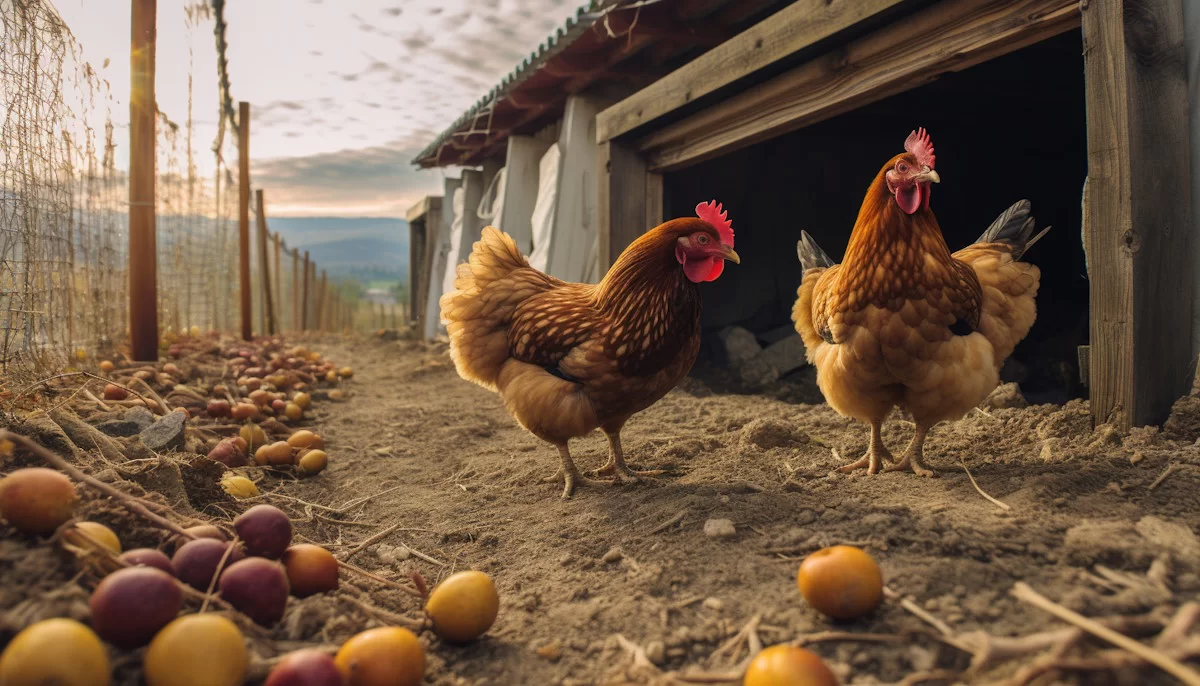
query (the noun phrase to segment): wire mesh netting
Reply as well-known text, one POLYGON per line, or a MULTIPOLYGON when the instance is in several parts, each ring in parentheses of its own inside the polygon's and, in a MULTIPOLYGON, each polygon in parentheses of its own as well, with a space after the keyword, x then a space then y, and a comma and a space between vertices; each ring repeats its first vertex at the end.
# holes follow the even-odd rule
MULTIPOLYGON (((125 342, 128 328, 128 150, 118 150, 122 124, 113 124, 119 107, 110 86, 84 58, 80 45, 51 4, 41 0, 0 0, 0 101, 4 110, 0 129, 0 384, 59 370, 90 355, 111 351, 125 342)), ((188 111, 182 124, 160 111, 157 126, 157 232, 159 328, 163 331, 236 328, 238 310, 237 141, 227 106, 219 112, 216 139, 196 135, 191 105, 192 79, 188 73, 188 111), (213 171, 202 174, 200 162, 213 171)), ((197 3, 186 12, 189 38, 212 41, 214 21, 210 7, 197 3)), ((251 264, 258 284, 257 254, 251 264)), ((192 68, 216 70, 216 65, 201 64, 192 68)))

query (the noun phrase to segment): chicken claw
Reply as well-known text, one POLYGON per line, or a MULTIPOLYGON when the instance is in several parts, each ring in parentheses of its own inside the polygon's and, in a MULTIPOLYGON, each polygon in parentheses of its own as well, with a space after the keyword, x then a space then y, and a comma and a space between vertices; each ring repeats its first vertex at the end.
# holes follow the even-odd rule
POLYGON ((635 483, 639 481, 639 477, 650 477, 668 474, 668 470, 655 470, 637 471, 629 469, 624 458, 618 430, 614 432, 606 432, 611 452, 609 460, 600 468, 593 473, 598 476, 614 476, 615 483, 635 483))
POLYGON ((857 461, 843 466, 836 470, 840 473, 848 473, 866 467, 868 475, 876 475, 881 469, 883 461, 895 462, 895 459, 882 441, 881 434, 882 421, 872 423, 871 438, 871 444, 864 456, 857 461))
POLYGON ((553 476, 542 480, 543 483, 556 482, 561 479, 564 483, 564 488, 561 498, 566 501, 571 498, 577 486, 601 486, 612 485, 608 482, 594 480, 582 476, 574 464, 566 444, 558 444, 562 465, 553 476))
POLYGON ((929 428, 918 424, 912 440, 899 461, 885 468, 887 472, 901 471, 910 468, 919 477, 932 478, 937 476, 935 472, 925 467, 922 462, 923 458, 923 444, 929 428))

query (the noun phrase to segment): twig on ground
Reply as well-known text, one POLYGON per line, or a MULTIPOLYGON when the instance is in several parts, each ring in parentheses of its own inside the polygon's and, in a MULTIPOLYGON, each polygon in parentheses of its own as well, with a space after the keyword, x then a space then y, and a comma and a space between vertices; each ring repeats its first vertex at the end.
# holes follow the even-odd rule
POLYGON ((856 633, 836 631, 824 631, 801 636, 793 640, 791 644, 801 647, 815 643, 830 642, 857 642, 880 643, 902 643, 908 638, 904 635, 898 634, 856 633))
POLYGON ((171 406, 143 379, 139 378, 135 378, 135 381, 139 382, 159 405, 161 409, 160 414, 165 415, 172 411, 171 406))
POLYGON ((424 596, 419 591, 409 587, 376 575, 361 568, 346 562, 338 561, 339 566, 383 585, 400 590, 408 594, 418 598, 424 600, 424 596))
POLYGON ((235 535, 233 539, 227 546, 214 571, 207 589, 205 593, 205 598, 198 613, 204 613, 213 597, 219 579, 226 566, 228 560, 239 541, 238 537, 235 535))
POLYGON ((899 601, 901 607, 923 621, 934 627, 948 644, 967 652, 972 652, 964 647, 956 640, 954 631, 943 621, 925 610, 909 599, 903 597, 885 585, 884 593, 887 598, 899 601))
POLYGON ((83 395, 98 405, 100 409, 107 412, 112 410, 112 408, 86 388, 86 385, 82 390, 83 395))
POLYGON ((1166 467, 1154 481, 1149 486, 1148 490, 1153 491, 1159 487, 1178 467, 1178 463, 1172 463, 1166 467))
POLYGON ((960 462, 971 483, 977 492, 987 500, 1006 511, 1011 510, 1011 507, 983 491, 974 478, 967 466, 964 460, 960 457, 960 462))
POLYGON ((150 511, 144 503, 142 499, 119 490, 86 474, 59 456, 27 437, 5 430, 0 430, 0 440, 10 440, 34 453, 53 466, 59 469, 78 481, 83 482, 122 502, 130 509, 155 525, 188 539, 197 538, 176 524, 150 511))
POLYGON ((688 512, 688 510, 684 509, 666 521, 660 524, 650 531, 648 535, 654 535, 663 532, 681 522, 688 512))
POLYGON ((345 596, 345 600, 358 607, 365 612, 388 624, 400 625, 416 631, 421 631, 424 627, 424 623, 396 613, 377 607, 358 598, 345 596))
MULTIPOLYGON (((413 555, 431 564, 444 567, 446 563, 438 560, 407 545, 408 544, 403 544, 406 549, 413 555)), ((632 562, 631 557, 630 560, 632 562)))
POLYGON ((338 511, 346 512, 350 509, 374 499, 378 497, 395 491, 403 487, 403 485, 399 485, 371 495, 364 496, 354 499, 341 506, 338 511))
POLYGON ((1096 621, 1083 616, 1050 600, 1035 591, 1023 582, 1017 582, 1010 593, 1019 600, 1028 603, 1084 630, 1091 634, 1141 658, 1175 677, 1188 686, 1200 686, 1200 674, 1164 653, 1117 632, 1096 621))
POLYGON ((352 549, 346 552, 340 559, 343 561, 348 561, 354 556, 368 547, 384 538, 395 531, 400 528, 400 524, 399 523, 386 528, 369 537, 352 549))

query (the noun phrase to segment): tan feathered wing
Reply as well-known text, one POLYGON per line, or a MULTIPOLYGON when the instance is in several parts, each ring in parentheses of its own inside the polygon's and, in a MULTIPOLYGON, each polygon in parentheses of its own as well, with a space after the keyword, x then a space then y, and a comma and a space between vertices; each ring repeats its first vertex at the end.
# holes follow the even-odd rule
POLYGON ((454 291, 444 294, 439 301, 442 321, 446 324, 451 343, 451 356, 461 377, 496 391, 502 366, 512 355, 509 339, 509 330, 521 304, 533 296, 566 284, 531 267, 510 236, 493 227, 484 228, 480 240, 475 242, 468 262, 458 266, 454 291))

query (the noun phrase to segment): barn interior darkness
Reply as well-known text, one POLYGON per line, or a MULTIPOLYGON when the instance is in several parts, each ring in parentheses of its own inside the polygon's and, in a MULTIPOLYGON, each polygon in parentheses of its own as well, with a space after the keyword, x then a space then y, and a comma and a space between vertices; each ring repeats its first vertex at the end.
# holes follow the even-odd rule
POLYGON ((931 133, 942 183, 934 187, 931 203, 952 252, 973 242, 999 213, 1021 198, 1030 199, 1039 228, 1053 224, 1052 231, 1025 256, 1042 269, 1037 323, 1002 371, 1004 381, 1017 381, 1030 402, 1061 402, 1087 394, 1079 380, 1077 346, 1087 344, 1089 292, 1080 230, 1082 190, 1087 171, 1085 109, 1081 35, 1072 31, 887 99, 803 129, 665 176, 666 217, 691 216, 697 203, 717 198, 730 212, 742 265, 728 265, 719 281, 704 285, 705 362, 719 366, 723 360, 714 332, 738 324, 768 339, 788 324, 801 273, 794 245, 804 229, 837 261, 841 259, 867 187, 886 160, 900 151, 910 130, 923 125, 931 133))

